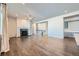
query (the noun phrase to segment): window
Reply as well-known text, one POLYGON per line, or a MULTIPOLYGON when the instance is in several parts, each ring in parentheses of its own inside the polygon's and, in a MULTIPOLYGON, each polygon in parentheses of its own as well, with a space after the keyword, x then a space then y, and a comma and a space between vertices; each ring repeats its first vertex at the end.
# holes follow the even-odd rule
POLYGON ((66 22, 68 21, 64 22, 64 28, 67 29, 68 29, 68 22, 66 22))

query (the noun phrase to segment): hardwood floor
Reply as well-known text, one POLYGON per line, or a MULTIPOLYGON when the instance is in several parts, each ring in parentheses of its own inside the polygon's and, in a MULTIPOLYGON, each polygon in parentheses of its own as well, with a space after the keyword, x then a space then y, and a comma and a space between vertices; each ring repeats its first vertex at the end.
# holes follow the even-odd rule
POLYGON ((9 51, 1 55, 4 56, 64 56, 62 55, 67 56, 73 56, 71 55, 75 56, 79 56, 79 48, 77 48, 76 44, 75 39, 71 38, 65 38, 64 40, 60 39, 52 38, 44 37, 30 36, 32 37, 24 38, 11 38, 10 41, 10 51, 9 51))

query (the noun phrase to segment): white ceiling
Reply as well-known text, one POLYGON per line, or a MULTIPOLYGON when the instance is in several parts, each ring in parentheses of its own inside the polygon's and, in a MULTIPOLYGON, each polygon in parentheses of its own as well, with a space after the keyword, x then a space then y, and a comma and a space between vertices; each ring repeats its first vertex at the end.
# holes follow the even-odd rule
POLYGON ((35 20, 43 20, 47 18, 58 16, 63 14, 72 12, 77 11, 79 10, 79 4, 77 3, 24 3, 26 4, 18 3, 14 4, 16 3, 9 3, 7 4, 8 6, 8 10, 9 14, 16 16, 14 15, 16 15, 20 17, 25 17, 29 14, 33 16, 34 18, 35 16, 35 20))

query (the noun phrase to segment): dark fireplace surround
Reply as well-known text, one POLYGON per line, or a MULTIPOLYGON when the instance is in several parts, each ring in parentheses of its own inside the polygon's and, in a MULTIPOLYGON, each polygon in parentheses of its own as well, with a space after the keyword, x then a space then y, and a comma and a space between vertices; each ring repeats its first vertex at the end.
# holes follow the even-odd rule
POLYGON ((20 37, 28 37, 28 29, 20 29, 20 37))

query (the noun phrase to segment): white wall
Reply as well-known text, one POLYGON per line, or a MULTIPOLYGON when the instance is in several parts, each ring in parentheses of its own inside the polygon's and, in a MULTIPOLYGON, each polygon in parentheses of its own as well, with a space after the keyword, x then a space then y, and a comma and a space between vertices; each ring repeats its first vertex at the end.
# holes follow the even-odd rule
POLYGON ((54 18, 48 19, 48 36, 50 37, 54 37, 62 39, 64 38, 64 35, 63 30, 64 30, 63 26, 64 28, 63 24, 64 24, 62 16, 58 17, 56 17, 54 18))
POLYGON ((24 28, 28 28, 29 29, 30 28, 30 24, 29 20, 21 19, 17 19, 17 27, 24 28))
POLYGON ((16 33, 17 29, 17 19, 14 17, 9 17, 8 20, 8 27, 9 33, 8 31, 9 37, 16 37, 17 31, 16 33))

